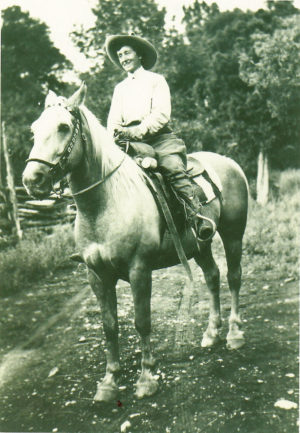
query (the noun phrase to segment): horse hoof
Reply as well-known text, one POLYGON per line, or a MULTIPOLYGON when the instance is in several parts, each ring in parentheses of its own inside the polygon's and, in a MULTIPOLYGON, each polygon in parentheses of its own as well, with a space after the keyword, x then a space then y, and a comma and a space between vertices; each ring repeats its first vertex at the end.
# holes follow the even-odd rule
POLYGON ((118 391, 118 387, 115 387, 107 385, 99 384, 97 390, 97 391, 94 397, 94 401, 97 402, 108 402, 113 401, 117 399, 118 391))
POLYGON ((230 337, 227 337, 227 348, 230 350, 235 350, 240 348, 245 344, 245 340, 242 331, 239 331, 238 335, 230 337))
POLYGON ((135 396, 139 399, 143 399, 141 398, 148 397, 154 395, 157 391, 159 386, 157 381, 154 378, 153 380, 149 380, 144 382, 137 382, 136 387, 135 396))
POLYGON ((204 348, 211 347, 218 343, 220 340, 220 338, 218 334, 214 336, 209 335, 206 333, 204 333, 201 343, 201 347, 204 348))

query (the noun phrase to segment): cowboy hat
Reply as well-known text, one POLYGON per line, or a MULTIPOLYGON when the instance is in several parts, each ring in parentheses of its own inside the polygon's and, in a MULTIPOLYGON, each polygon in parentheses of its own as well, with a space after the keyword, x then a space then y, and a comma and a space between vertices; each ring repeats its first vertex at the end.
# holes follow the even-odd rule
POLYGON ((106 51, 109 58, 113 63, 119 67, 121 67, 117 53, 120 48, 127 45, 133 48, 141 58, 141 62, 142 66, 146 69, 151 69, 156 62, 157 58, 157 54, 156 50, 152 44, 143 38, 133 35, 112 35, 107 37, 105 44, 106 51))

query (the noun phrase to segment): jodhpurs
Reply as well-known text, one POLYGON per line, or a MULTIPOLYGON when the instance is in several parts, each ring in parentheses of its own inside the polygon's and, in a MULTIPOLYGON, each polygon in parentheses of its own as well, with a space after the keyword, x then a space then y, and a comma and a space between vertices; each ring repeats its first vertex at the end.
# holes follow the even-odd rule
POLYGON ((158 162, 158 166, 163 174, 168 180, 180 197, 188 201, 193 195, 193 188, 191 182, 186 173, 186 148, 184 142, 175 135, 173 132, 157 135, 156 137, 152 137, 145 141, 153 147, 156 153, 156 158, 158 162))
POLYGON ((184 160, 185 158, 178 154, 169 154, 171 155, 158 156, 157 158, 159 167, 162 173, 168 180, 179 196, 188 201, 193 195, 193 188, 191 182, 186 173, 186 165, 184 160))

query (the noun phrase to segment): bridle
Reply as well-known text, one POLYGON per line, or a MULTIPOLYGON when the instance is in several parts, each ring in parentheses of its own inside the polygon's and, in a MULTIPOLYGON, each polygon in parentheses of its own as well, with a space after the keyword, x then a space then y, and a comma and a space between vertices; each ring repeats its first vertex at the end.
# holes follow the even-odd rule
MULTIPOLYGON (((29 162, 37 162, 48 166, 50 169, 48 173, 50 175, 52 183, 52 189, 57 195, 62 196, 62 187, 56 188, 54 186, 55 183, 65 177, 67 173, 67 168, 68 160, 73 149, 79 132, 80 132, 81 142, 86 146, 86 137, 82 130, 82 123, 80 114, 79 109, 70 109, 67 107, 65 108, 74 116, 75 120, 73 131, 70 139, 66 145, 57 163, 52 163, 46 160, 41 159, 37 158, 29 158, 26 160, 26 164, 29 162)), ((126 157, 126 153, 123 158, 117 166, 103 178, 91 185, 83 189, 72 194, 72 196, 76 196, 84 193, 90 190, 103 183, 112 175, 117 171, 125 159, 126 157)))
POLYGON ((29 158, 26 160, 26 164, 29 162, 37 162, 48 166, 50 169, 48 173, 52 180, 52 186, 54 185, 55 181, 63 178, 67 173, 67 166, 69 157, 74 147, 79 131, 81 132, 81 141, 86 142, 85 136, 82 132, 82 127, 79 112, 74 110, 69 110, 72 115, 74 116, 75 120, 74 126, 70 140, 67 143, 57 163, 52 163, 46 160, 38 158, 29 158))

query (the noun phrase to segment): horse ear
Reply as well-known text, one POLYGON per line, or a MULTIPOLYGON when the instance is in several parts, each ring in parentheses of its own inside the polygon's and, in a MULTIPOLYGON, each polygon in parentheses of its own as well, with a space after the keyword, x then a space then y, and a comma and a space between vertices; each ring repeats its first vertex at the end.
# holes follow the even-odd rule
POLYGON ((51 90, 50 89, 46 97, 45 102, 45 108, 49 107, 50 106, 54 105, 57 100, 57 96, 55 92, 51 90))
POLYGON ((84 81, 81 85, 80 87, 68 100, 68 106, 71 107, 77 107, 83 104, 85 99, 87 88, 87 87, 84 81))

